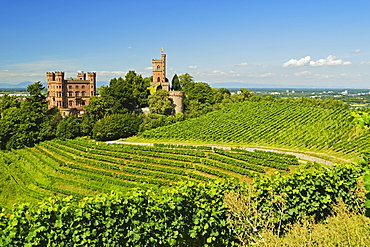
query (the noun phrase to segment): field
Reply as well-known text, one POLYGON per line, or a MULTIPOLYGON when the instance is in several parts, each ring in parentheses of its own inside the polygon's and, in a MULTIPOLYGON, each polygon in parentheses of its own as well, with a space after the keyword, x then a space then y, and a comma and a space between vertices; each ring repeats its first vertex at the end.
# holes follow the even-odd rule
POLYGON ((354 158, 370 148, 370 132, 359 128, 349 120, 350 111, 342 107, 319 105, 312 105, 305 103, 273 102, 246 102, 231 106, 220 111, 212 112, 195 119, 191 119, 172 125, 146 131, 140 134, 139 137, 151 140, 164 140, 176 142, 221 143, 232 145, 242 145, 286 148, 303 151, 333 154, 339 156, 354 158))
POLYGON ((277 170, 284 172, 289 171, 291 167, 298 165, 298 161, 295 156, 270 152, 258 151, 252 152, 241 149, 234 148, 230 151, 206 146, 194 146, 160 145, 150 146, 100 143, 83 139, 65 141, 57 140, 45 142, 31 148, 0 153, 2 188, 1 197, 2 207, 9 208, 15 202, 36 201, 43 198, 59 194, 75 196, 79 198, 113 190, 117 191, 126 192, 134 188, 150 188, 154 189, 163 186, 168 186, 179 181, 207 181, 233 179, 248 182, 258 174, 262 175, 277 170))

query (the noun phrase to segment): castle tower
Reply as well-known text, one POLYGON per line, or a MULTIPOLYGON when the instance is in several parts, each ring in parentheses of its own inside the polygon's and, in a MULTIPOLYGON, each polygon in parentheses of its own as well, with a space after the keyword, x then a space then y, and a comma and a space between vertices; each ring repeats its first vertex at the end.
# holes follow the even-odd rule
POLYGON ((86 80, 86 72, 85 74, 82 70, 82 72, 79 72, 77 76, 77 79, 82 80, 86 80))
POLYGON ((96 94, 96 72, 89 72, 88 75, 88 80, 90 84, 90 96, 95 96, 96 94))
POLYGON ((152 81, 150 86, 153 86, 158 84, 158 89, 163 89, 167 91, 170 91, 169 82, 166 77, 166 54, 162 54, 161 56, 161 60, 153 59, 152 58, 153 72, 153 81, 152 81))

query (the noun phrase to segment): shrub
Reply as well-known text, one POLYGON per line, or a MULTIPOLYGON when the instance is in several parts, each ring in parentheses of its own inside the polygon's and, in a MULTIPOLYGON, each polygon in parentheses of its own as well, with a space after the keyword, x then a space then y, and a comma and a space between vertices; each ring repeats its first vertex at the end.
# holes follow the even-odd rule
POLYGON ((98 120, 94 126, 93 131, 93 137, 95 140, 102 141, 112 140, 130 136, 135 134, 138 132, 140 124, 142 123, 142 118, 133 113, 129 113, 125 114, 115 114, 107 116, 102 119, 98 120))

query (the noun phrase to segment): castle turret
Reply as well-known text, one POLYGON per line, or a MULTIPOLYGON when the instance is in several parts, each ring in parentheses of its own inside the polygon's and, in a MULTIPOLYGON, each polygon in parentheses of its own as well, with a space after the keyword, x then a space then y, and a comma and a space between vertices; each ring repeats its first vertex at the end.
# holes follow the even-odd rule
POLYGON ((158 87, 158 89, 162 89, 168 91, 170 90, 169 83, 169 82, 166 77, 166 54, 162 54, 161 56, 161 60, 152 59, 153 71, 153 81, 151 82, 151 86, 153 86, 159 84, 158 87))
POLYGON ((55 81, 55 74, 52 72, 48 72, 46 73, 47 77, 47 82, 55 81))
POLYGON ((86 80, 86 72, 85 74, 82 70, 79 74, 78 72, 77 79, 80 80, 86 80))
POLYGON ((90 83, 90 96, 95 96, 96 94, 96 72, 88 72, 88 80, 90 83))

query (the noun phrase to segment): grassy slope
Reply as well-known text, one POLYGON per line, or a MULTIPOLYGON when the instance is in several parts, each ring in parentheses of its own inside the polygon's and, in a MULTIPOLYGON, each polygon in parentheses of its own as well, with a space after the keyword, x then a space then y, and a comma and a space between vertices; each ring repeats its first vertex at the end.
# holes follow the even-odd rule
POLYGON ((330 155, 352 159, 358 157, 360 153, 370 147, 370 132, 366 130, 361 130, 349 121, 349 110, 341 108, 331 108, 294 103, 252 102, 237 104, 219 111, 212 112, 198 118, 193 119, 141 133, 138 138, 176 142, 182 142, 224 144, 244 146, 258 146, 282 148, 304 152, 321 153, 321 158, 330 155))

